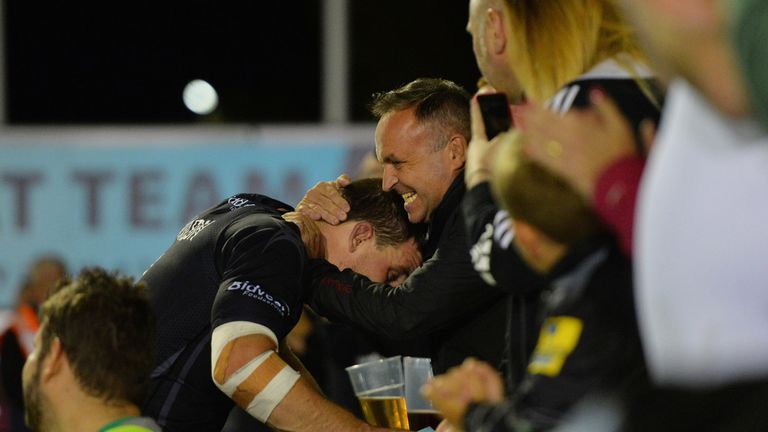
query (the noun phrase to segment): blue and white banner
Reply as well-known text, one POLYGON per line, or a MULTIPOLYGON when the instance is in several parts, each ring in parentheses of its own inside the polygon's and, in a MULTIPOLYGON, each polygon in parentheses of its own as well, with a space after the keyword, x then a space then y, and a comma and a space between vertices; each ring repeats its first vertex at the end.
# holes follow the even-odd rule
MULTIPOLYGON (((289 134, 278 134, 273 137, 260 135, 252 138, 211 134, 189 141, 185 135, 142 133, 140 138, 111 139, 104 133, 80 142, 73 138, 44 136, 41 141, 0 136, 0 305, 12 305, 28 265, 41 254, 54 254, 64 259, 72 273, 84 266, 99 265, 138 277, 170 244, 181 227, 197 213, 233 194, 241 192, 258 192, 295 205, 306 190, 318 181, 331 179, 354 168, 355 161, 372 146, 332 134, 317 138, 305 132, 295 139, 289 134)), ((358 135, 372 141, 372 130, 358 135)))

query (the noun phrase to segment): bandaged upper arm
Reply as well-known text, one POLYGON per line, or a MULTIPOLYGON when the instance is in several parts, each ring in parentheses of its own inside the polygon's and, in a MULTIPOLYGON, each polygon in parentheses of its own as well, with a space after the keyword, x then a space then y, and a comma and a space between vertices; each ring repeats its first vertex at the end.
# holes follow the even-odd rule
POLYGON ((278 345, 276 335, 266 327, 252 322, 238 321, 224 324, 213 330, 211 349, 212 379, 219 388, 239 405, 260 421, 266 422, 272 411, 283 399, 299 378, 300 374, 287 365, 274 351, 278 345), (239 349, 236 343, 256 335, 265 336, 275 344, 257 345, 259 354, 250 359, 231 374, 227 373, 230 361, 238 353, 234 351, 239 349))

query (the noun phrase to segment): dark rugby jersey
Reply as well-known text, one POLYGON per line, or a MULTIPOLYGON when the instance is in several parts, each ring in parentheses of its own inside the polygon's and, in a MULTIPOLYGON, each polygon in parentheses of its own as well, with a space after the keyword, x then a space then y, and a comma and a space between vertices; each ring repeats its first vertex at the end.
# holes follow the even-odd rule
POLYGON ((280 202, 261 195, 241 193, 207 210, 184 226, 169 249, 145 272, 140 280, 149 286, 149 296, 158 320, 156 368, 153 373, 150 392, 143 408, 144 413, 157 419, 164 430, 207 431, 220 430, 234 403, 216 387, 211 378, 211 331, 218 326, 233 321, 253 322, 269 328, 279 340, 285 337, 298 320, 301 313, 301 281, 307 254, 297 227, 280 217, 292 208, 280 202))

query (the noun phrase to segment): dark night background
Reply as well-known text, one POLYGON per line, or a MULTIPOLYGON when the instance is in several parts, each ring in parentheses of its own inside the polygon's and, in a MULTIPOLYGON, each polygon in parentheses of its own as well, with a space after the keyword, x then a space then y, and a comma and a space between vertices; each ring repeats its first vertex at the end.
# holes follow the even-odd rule
MULTIPOLYGON (((157 2, 105 2, 82 5, 72 2, 41 3, 19 0, 5 0, 6 112, 8 124, 148 124, 196 122, 202 120, 184 107, 181 96, 185 84, 198 77, 211 83, 219 93, 219 109, 204 120, 235 123, 320 122, 322 101, 321 0, 227 2, 223 1, 157 2)), ((391 89, 422 75, 453 79, 471 91, 478 76, 468 35, 465 31, 468 0, 421 1, 417 0, 372 1, 350 0, 350 116, 353 121, 370 121, 366 106, 373 92, 391 89)))

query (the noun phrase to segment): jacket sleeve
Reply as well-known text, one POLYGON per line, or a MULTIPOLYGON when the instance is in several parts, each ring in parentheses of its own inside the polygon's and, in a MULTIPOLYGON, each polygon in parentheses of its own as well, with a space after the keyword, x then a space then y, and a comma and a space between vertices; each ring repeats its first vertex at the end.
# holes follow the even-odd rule
POLYGON ((342 322, 393 339, 403 339, 424 336, 474 314, 480 309, 495 301, 500 301, 505 293, 484 283, 472 267, 468 252, 461 218, 457 218, 451 229, 444 232, 435 254, 414 271, 402 285, 396 288, 372 282, 368 279, 349 270, 341 271, 324 261, 313 261, 309 268, 311 289, 308 303, 319 314, 334 321, 342 322))
POLYGON ((596 185, 594 199, 596 212, 607 226, 608 225, 616 237, 625 255, 632 257, 633 236, 636 202, 640 181, 645 165, 645 160, 637 155, 617 161, 606 169, 600 176, 596 185))
POLYGON ((541 286, 541 279, 522 259, 513 245, 514 232, 511 219, 506 211, 499 209, 492 197, 489 182, 484 182, 467 191, 461 205, 466 225, 467 239, 470 246, 470 253, 473 266, 483 280, 490 285, 503 287, 507 291, 518 294, 527 294, 541 286))

